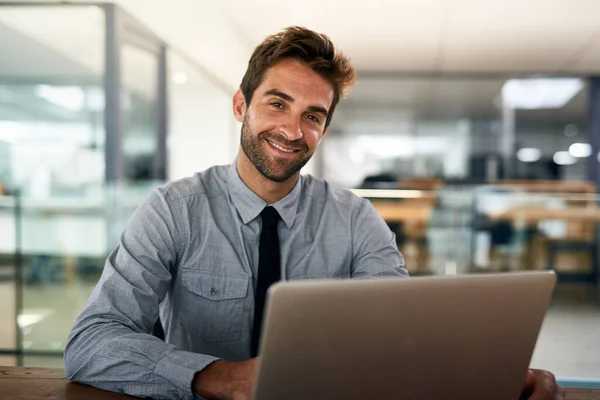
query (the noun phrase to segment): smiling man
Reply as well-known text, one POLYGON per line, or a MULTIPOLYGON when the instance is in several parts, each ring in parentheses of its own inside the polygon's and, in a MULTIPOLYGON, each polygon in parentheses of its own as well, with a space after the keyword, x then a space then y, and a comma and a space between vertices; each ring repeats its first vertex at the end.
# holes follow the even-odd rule
MULTIPOLYGON (((337 104, 354 83, 355 75, 349 60, 336 50, 328 37, 303 28, 293 27, 265 39, 254 51, 241 86, 232 99, 234 116, 243 124, 239 155, 231 165, 214 167, 155 191, 135 212, 116 249, 109 255, 102 276, 69 337, 65 353, 65 370, 70 379, 108 390, 157 399, 191 399, 200 396, 211 399, 249 399, 254 381, 265 296, 269 286, 280 279, 407 277, 403 262, 392 233, 368 201, 310 176, 300 176, 300 169, 308 162, 326 133, 337 104), (151 334, 157 321, 164 330, 164 341, 151 334)), ((530 370, 524 391, 533 393, 531 400, 563 398, 551 374, 530 370)))

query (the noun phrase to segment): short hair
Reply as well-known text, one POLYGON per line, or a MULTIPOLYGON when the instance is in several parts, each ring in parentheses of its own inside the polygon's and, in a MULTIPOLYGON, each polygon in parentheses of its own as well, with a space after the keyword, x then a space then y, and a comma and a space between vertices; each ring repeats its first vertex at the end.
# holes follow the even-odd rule
POLYGON ((256 47, 249 61, 248 67, 241 83, 240 88, 248 105, 251 101, 255 90, 261 83, 267 70, 284 59, 296 59, 305 63, 314 71, 327 80, 332 86, 334 90, 334 98, 327 117, 325 127, 329 126, 336 106, 341 98, 345 97, 354 84, 356 79, 354 67, 348 57, 336 50, 328 36, 313 31, 303 27, 293 26, 273 35, 268 36, 263 42, 256 47))

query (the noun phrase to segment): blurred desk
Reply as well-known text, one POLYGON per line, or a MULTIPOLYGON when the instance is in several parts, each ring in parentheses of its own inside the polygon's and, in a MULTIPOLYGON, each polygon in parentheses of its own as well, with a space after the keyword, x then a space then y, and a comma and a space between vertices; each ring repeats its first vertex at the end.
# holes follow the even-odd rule
MULTIPOLYGON (((89 400, 118 400, 135 399, 131 396, 100 390, 87 386, 69 382, 64 376, 64 371, 57 369, 36 368, 0 367, 0 394, 3 399, 20 400, 78 400, 82 399, 89 400)), ((567 388, 567 400, 600 400, 600 389, 583 389, 567 388)))
MULTIPOLYGON (((542 221, 558 221, 565 224, 558 235, 549 237, 543 242, 546 247, 546 259, 544 268, 555 269, 557 263, 561 267, 557 268, 562 273, 559 277, 563 280, 568 279, 598 285, 598 279, 600 275, 600 264, 597 255, 597 244, 596 227, 600 220, 600 207, 593 205, 587 205, 583 207, 566 206, 561 208, 555 208, 529 205, 515 207, 500 213, 491 213, 487 216, 493 221, 513 222, 524 225, 535 226, 542 221), (557 261, 557 255, 562 252, 569 265, 557 261), (574 257, 578 254, 586 258, 582 260, 574 257)), ((533 265, 538 258, 534 252, 527 263, 533 265)))
POLYGON ((429 204, 418 205, 414 203, 408 204, 403 204, 402 202, 382 201, 377 201, 373 200, 372 203, 379 215, 387 222, 400 222, 413 221, 422 223, 426 223, 430 220, 433 210, 433 206, 429 204))
POLYGON ((600 207, 568 207, 557 209, 537 206, 531 207, 524 206, 514 208, 501 213, 490 214, 491 220, 502 220, 506 221, 523 220, 531 224, 546 220, 579 220, 593 222, 597 223, 600 222, 600 207))

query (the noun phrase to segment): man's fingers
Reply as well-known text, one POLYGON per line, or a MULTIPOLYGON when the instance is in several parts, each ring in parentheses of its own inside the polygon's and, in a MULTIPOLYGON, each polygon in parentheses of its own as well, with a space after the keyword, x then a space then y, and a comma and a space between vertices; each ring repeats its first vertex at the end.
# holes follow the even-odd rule
MULTIPOLYGON (((532 370, 531 374, 534 378, 532 387, 528 383, 527 388, 532 389, 533 394, 528 400, 564 400, 565 396, 565 391, 556 384, 555 376, 551 372, 540 370, 532 370)), ((528 378, 531 376, 528 372, 528 378)))

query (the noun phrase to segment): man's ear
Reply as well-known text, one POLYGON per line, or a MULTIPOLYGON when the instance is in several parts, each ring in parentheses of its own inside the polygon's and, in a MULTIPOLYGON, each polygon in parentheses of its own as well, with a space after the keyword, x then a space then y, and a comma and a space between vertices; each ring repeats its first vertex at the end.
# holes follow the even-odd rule
POLYGON ((329 128, 328 126, 327 128, 325 128, 320 138, 319 139, 319 143, 321 142, 327 133, 329 128))
POLYGON ((239 122, 243 122, 244 118, 247 108, 246 101, 241 89, 238 89, 233 97, 233 111, 235 119, 239 122))

